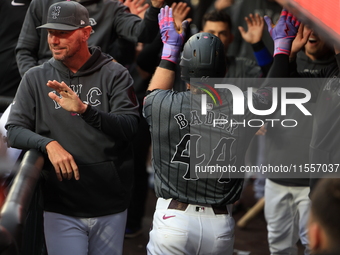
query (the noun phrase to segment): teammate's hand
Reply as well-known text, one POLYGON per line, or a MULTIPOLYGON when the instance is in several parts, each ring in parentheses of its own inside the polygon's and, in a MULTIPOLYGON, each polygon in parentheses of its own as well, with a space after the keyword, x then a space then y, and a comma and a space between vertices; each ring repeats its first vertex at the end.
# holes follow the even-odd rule
POLYGON ((146 1, 144 0, 128 0, 124 1, 120 0, 123 4, 129 8, 130 13, 140 16, 141 18, 144 17, 144 12, 149 8, 149 4, 144 2, 146 1))
POLYGON ((51 92, 48 94, 50 98, 57 102, 62 108, 70 112, 80 113, 80 114, 84 113, 87 107, 87 105, 82 102, 76 93, 63 82, 59 83, 58 81, 54 80, 53 81, 49 80, 47 83, 47 86, 55 90, 60 96, 60 97, 53 92, 51 92))
POLYGON ((46 148, 48 155, 50 161, 54 167, 58 180, 61 181, 64 179, 66 179, 70 180, 73 175, 76 180, 80 179, 78 168, 74 160, 72 155, 68 152, 56 141, 51 141, 53 142, 48 143, 46 147, 46 148))
MULTIPOLYGON (((190 11, 190 7, 184 2, 178 2, 180 3, 173 2, 172 6, 171 4, 172 13, 174 20, 176 28, 178 31, 181 29, 182 23, 187 17, 190 11)), ((191 22, 191 19, 186 19, 190 22, 191 22)))
POLYGON ((174 21, 172 14, 172 8, 169 8, 169 6, 165 6, 164 8, 161 8, 159 15, 158 13, 158 18, 161 35, 163 43, 178 47, 181 47, 184 41, 186 26, 188 22, 187 20, 183 21, 182 26, 177 29, 176 29, 174 21))
POLYGON ((234 4, 234 0, 215 0, 214 3, 214 5, 215 9, 219 11, 220 10, 222 10, 228 7, 233 5, 234 4))
POLYGON ((245 19, 247 26, 247 31, 241 26, 238 27, 239 30, 243 39, 247 42, 251 44, 254 44, 260 41, 262 38, 264 26, 264 19, 258 14, 252 15, 254 14, 250 14, 249 17, 245 17, 245 19))
POLYGON ((179 31, 175 28, 174 20, 172 14, 172 9, 167 6, 163 7, 158 15, 158 18, 161 36, 163 44, 162 59, 168 60, 177 64, 179 60, 180 51, 182 46, 184 42, 186 27, 187 29, 188 22, 187 20, 183 21, 179 31))
POLYGON ((269 33, 274 41, 274 56, 277 54, 284 54, 289 55, 291 50, 292 41, 293 41, 296 35, 299 28, 300 22, 290 13, 287 10, 283 9, 280 17, 275 27, 269 17, 265 16, 264 18, 267 24, 269 33))
POLYGON ((290 59, 295 59, 296 57, 296 55, 303 47, 308 41, 310 34, 311 36, 312 30, 308 28, 301 23, 296 36, 294 40, 293 41, 290 55, 290 59))

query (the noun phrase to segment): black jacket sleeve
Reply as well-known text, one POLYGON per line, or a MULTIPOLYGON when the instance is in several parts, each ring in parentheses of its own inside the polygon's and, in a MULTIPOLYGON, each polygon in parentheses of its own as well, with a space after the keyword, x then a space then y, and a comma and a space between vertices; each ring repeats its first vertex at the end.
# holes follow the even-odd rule
POLYGON ((159 31, 158 19, 158 15, 160 11, 160 8, 156 8, 152 6, 150 6, 150 7, 146 12, 144 18, 141 23, 140 34, 138 37, 138 41, 141 42, 147 43, 151 43, 159 31))
POLYGON ((26 150, 34 148, 44 153, 47 153, 46 149, 46 145, 50 142, 54 140, 53 139, 42 136, 26 128, 21 126, 9 125, 7 128, 7 132, 8 142, 9 146, 26 150))
POLYGON ((262 77, 266 77, 270 69, 273 62, 273 58, 271 53, 270 53, 265 45, 262 40, 259 42, 251 45, 253 49, 256 60, 261 69, 262 73, 262 77))
POLYGON ((134 115, 120 114, 107 113, 99 111, 89 105, 85 113, 81 115, 84 120, 90 125, 101 131, 106 134, 111 136, 115 136, 123 140, 130 140, 136 134, 138 127, 139 118, 134 115))

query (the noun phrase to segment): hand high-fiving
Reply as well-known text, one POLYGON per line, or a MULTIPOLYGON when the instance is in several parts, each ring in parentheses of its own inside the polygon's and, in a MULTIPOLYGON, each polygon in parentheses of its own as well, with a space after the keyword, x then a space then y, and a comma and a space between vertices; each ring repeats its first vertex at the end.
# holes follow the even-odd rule
POLYGON ((268 16, 265 16, 264 18, 267 24, 269 33, 274 41, 275 48, 274 51, 274 56, 277 54, 284 54, 289 55, 291 50, 292 41, 293 41, 298 31, 300 25, 300 21, 296 20, 298 19, 286 10, 283 9, 280 17, 275 27, 268 16))
POLYGON ((180 50, 184 42, 185 36, 185 32, 189 21, 186 20, 182 22, 182 26, 179 31, 176 29, 174 21, 172 14, 172 8, 166 6, 163 8, 161 8, 159 15, 158 13, 158 18, 160 30, 162 41, 164 45, 163 46, 162 59, 164 59, 178 64, 180 50))

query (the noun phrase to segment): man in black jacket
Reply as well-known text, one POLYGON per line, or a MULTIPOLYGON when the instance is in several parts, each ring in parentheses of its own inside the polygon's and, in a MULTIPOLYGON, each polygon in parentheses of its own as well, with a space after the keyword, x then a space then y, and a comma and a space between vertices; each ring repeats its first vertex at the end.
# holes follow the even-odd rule
POLYGON ((122 254, 126 216, 131 192, 133 164, 131 140, 137 129, 139 116, 137 100, 132 86, 133 82, 128 70, 108 57, 95 47, 88 47, 88 41, 92 29, 87 9, 79 3, 72 1, 64 1, 52 4, 48 11, 47 24, 37 27, 48 31, 47 41, 53 56, 49 61, 26 72, 22 79, 13 103, 6 127, 8 131, 8 142, 10 146, 22 149, 36 149, 45 154, 42 188, 44 212, 44 228, 48 254, 74 255, 79 254, 122 254))

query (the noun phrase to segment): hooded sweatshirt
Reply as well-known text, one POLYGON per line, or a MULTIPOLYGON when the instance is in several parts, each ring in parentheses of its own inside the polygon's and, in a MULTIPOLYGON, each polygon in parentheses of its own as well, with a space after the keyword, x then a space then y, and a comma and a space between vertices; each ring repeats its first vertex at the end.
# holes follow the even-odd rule
POLYGON ((79 169, 80 181, 75 179, 58 181, 55 170, 46 156, 43 174, 44 179, 43 184, 44 210, 79 217, 94 217, 116 213, 124 211, 128 206, 132 181, 132 160, 131 139, 136 131, 139 117, 137 101, 132 87, 133 81, 127 70, 119 64, 114 62, 97 48, 89 48, 92 55, 88 61, 74 74, 59 61, 53 58, 42 65, 32 68, 24 75, 13 103, 6 127, 8 131, 8 138, 10 146, 24 149, 38 149, 46 154, 46 146, 50 141, 55 140, 72 155, 79 169), (65 110, 47 95, 54 90, 46 86, 48 80, 64 81, 71 89, 77 93, 81 100, 90 104, 90 109, 83 116, 65 110))
POLYGON ((29 5, 31 1, 29 0, 4 0, 0 2, 0 22, 1 26, 0 33, 0 67, 1 65, 0 74, 0 96, 14 97, 16 91, 22 77, 19 74, 15 54, 15 49, 24 19, 29 5))

